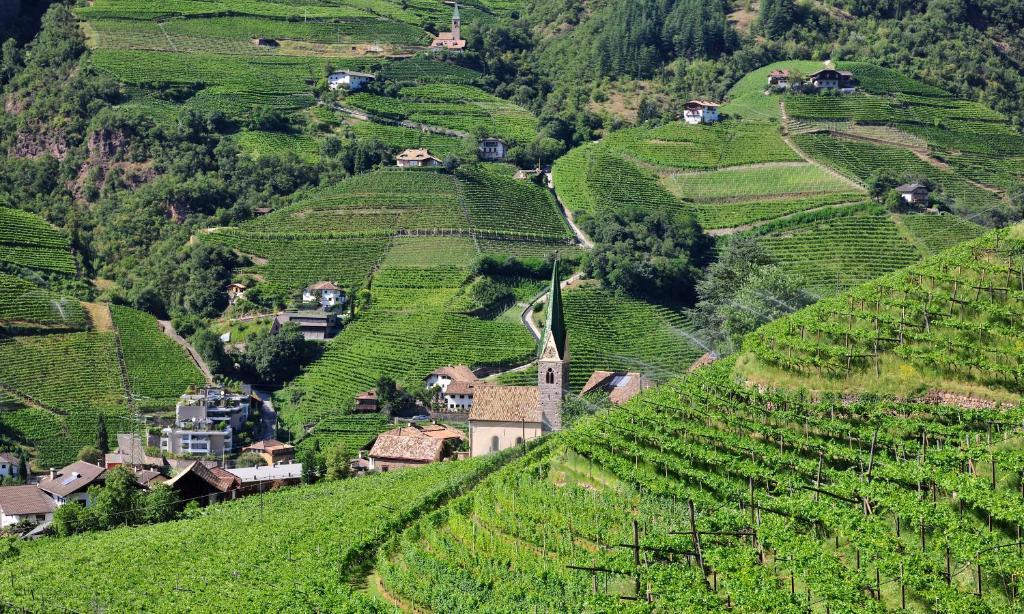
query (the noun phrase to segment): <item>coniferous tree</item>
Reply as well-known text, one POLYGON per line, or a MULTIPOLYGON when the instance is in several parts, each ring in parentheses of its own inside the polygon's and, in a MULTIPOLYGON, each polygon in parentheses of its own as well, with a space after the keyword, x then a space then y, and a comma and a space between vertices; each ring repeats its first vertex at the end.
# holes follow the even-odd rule
POLYGON ((109 444, 107 428, 104 415, 100 414, 98 417, 97 428, 97 434, 96 447, 101 453, 105 454, 109 452, 109 444))

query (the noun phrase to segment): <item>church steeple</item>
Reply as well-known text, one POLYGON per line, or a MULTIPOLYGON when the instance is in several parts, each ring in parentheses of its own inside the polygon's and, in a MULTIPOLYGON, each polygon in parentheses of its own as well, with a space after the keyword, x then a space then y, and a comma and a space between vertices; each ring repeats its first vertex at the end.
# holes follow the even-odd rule
POLYGON ((569 364, 567 331, 565 325, 560 284, 559 266, 557 259, 553 266, 552 277, 548 297, 546 326, 540 341, 538 360, 538 398, 543 432, 548 432, 561 430, 561 417, 562 403, 568 390, 569 382, 569 364))
POLYGON ((554 358, 562 360, 566 358, 565 352, 566 346, 566 332, 564 320, 563 305, 560 286, 559 263, 556 259, 553 265, 552 276, 549 291, 547 315, 545 329, 541 341, 540 356, 543 357, 549 344, 553 345, 555 352, 554 358))
POLYGON ((457 1, 455 1, 452 17, 452 38, 457 41, 461 39, 461 20, 457 1))

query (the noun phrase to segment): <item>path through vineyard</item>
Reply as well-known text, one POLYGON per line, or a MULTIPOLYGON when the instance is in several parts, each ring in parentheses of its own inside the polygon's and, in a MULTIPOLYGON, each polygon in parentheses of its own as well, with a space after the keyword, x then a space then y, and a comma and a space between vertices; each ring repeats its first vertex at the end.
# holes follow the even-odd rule
POLYGON ((158 320, 163 333, 183 347, 202 372, 208 383, 213 383, 213 376, 212 372, 202 357, 191 345, 187 340, 178 335, 171 322, 167 320, 158 320))

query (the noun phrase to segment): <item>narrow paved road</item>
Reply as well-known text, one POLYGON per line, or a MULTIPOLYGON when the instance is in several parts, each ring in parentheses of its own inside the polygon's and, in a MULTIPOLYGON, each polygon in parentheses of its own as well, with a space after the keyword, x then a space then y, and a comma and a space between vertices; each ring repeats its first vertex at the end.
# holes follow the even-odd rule
POLYGON ((564 204, 559 197, 553 183, 553 177, 550 171, 545 171, 545 180, 548 188, 555 199, 564 218, 572 230, 579 242, 588 250, 593 248, 594 244, 591 240, 576 224, 570 210, 564 204))
POLYGON ((208 383, 213 383, 213 375, 211 370, 196 350, 192 347, 190 343, 179 335, 177 333, 171 322, 166 320, 158 320, 165 335, 172 339, 183 347, 203 373, 208 383))
MULTIPOLYGON (((541 335, 541 331, 534 322, 532 316, 534 305, 547 302, 548 292, 544 292, 536 297, 529 303, 526 306, 521 313, 521 319, 536 340, 540 341, 541 335)), ((564 289, 582 278, 582 273, 576 273, 560 283, 560 287, 564 289)))
POLYGON ((253 393, 262 401, 261 410, 261 431, 258 439, 264 440, 276 438, 278 417, 276 411, 273 406, 271 393, 261 390, 253 389, 253 393))

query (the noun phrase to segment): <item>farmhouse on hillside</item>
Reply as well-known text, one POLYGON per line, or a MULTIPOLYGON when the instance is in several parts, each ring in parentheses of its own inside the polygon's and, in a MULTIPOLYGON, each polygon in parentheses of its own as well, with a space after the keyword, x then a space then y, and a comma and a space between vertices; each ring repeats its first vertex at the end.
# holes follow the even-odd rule
POLYGON ((13 525, 22 524, 38 524, 51 521, 57 505, 54 500, 35 485, 0 486, 0 529, 4 529, 13 525))
POLYGON ((558 262, 553 267, 548 303, 547 319, 538 357, 538 386, 511 386, 489 385, 476 388, 469 419, 471 452, 472 456, 478 456, 506 449, 550 432, 561 430, 562 403, 568 388, 569 362, 568 342, 562 303, 558 262))
POLYGON ((238 300, 244 297, 244 293, 247 288, 246 285, 239 283, 232 283, 227 286, 226 290, 230 303, 234 304, 238 300))
POLYGON ((644 390, 649 388, 653 385, 649 378, 638 372, 606 371, 595 371, 584 386, 580 393, 581 397, 593 393, 606 393, 610 402, 616 405, 620 405, 626 402, 644 390))
POLYGON ((444 403, 445 408, 451 411, 466 411, 472 406, 474 389, 479 383, 478 378, 469 368, 463 365, 441 367, 424 378, 424 383, 427 389, 437 387, 439 391, 439 397, 444 403))
POLYGON ((396 156, 396 163, 399 168, 431 167, 441 166, 442 161, 430 153, 428 149, 419 149, 411 148, 403 151, 396 156))
POLYGON ((451 32, 439 32, 437 36, 433 40, 431 44, 431 51, 442 50, 461 51, 465 49, 466 45, 466 41, 461 38, 461 21, 457 1, 454 5, 451 23, 451 32))
POLYGON ((373 413, 379 411, 379 401, 377 396, 376 389, 371 389, 360 394, 355 397, 353 411, 357 413, 373 413))
POLYGON ((685 103, 683 107, 683 118, 686 123, 691 124, 709 124, 719 121, 719 104, 715 102, 704 100, 692 100, 685 103))
POLYGON ((87 489, 94 484, 102 484, 105 479, 106 469, 97 465, 83 461, 77 461, 59 470, 51 469, 48 476, 43 478, 38 484, 38 488, 47 494, 55 501, 57 506, 72 502, 87 506, 92 503, 87 489))
POLYGON ((829 68, 825 68, 811 74, 808 78, 811 84, 820 91, 838 91, 842 93, 851 93, 855 91, 855 81, 852 72, 846 71, 841 71, 829 68))
POLYGON ((769 85, 784 88, 789 87, 790 71, 786 69, 776 69, 771 71, 768 78, 769 85))
POLYGON ((927 187, 920 183, 911 183, 898 186, 896 190, 900 195, 903 201, 912 205, 927 206, 929 199, 929 191, 927 187))
POLYGON ((485 161, 500 161, 505 159, 508 149, 507 145, 502 139, 494 137, 488 137, 480 140, 478 147, 479 157, 485 161))
POLYGON ((319 281, 303 289, 302 300, 305 303, 318 302, 324 310, 341 305, 345 303, 344 291, 332 282, 328 281, 319 281))
POLYGON ((372 74, 348 70, 334 71, 328 77, 327 82, 330 90, 336 90, 343 87, 351 91, 357 91, 363 88, 368 82, 373 81, 376 77, 372 74))
POLYGON ((277 334, 285 324, 292 322, 298 325, 305 340, 325 340, 331 337, 338 331, 338 319, 336 313, 316 310, 304 310, 302 311, 288 311, 278 314, 271 326, 271 334, 277 334))
POLYGON ((19 458, 13 454, 6 452, 0 452, 0 478, 9 477, 18 477, 19 463, 19 458))

